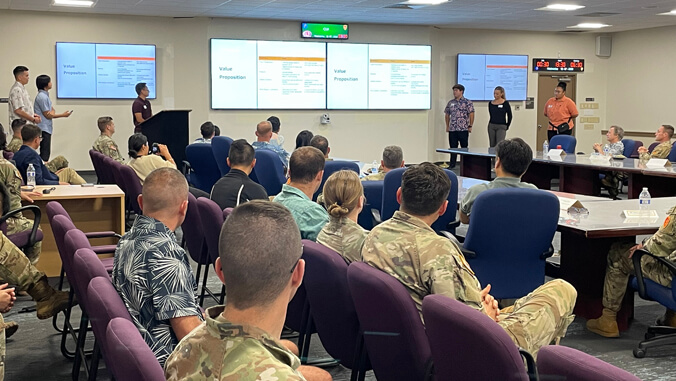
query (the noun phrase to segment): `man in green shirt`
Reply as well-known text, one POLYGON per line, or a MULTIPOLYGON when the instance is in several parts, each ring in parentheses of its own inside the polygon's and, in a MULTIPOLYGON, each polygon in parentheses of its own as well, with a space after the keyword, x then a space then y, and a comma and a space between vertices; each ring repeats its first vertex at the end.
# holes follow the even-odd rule
POLYGON ((522 188, 537 189, 537 187, 529 183, 521 182, 521 178, 528 168, 532 160, 533 155, 530 147, 521 138, 513 138, 515 139, 504 140, 497 144, 496 148, 496 155, 495 168, 496 178, 492 181, 488 183, 474 185, 468 190, 460 205, 460 220, 462 223, 469 224, 471 209, 476 198, 480 193, 488 189, 503 188, 522 188))
POLYGON ((399 168, 404 167, 403 151, 400 146, 391 145, 386 147, 383 152, 381 163, 381 167, 379 172, 366 176, 360 180, 364 181, 379 181, 384 180, 386 173, 392 170, 399 168))
POLYGON ((272 201, 280 203, 290 210, 299 228, 302 238, 316 241, 318 234, 329 220, 328 214, 324 208, 312 200, 313 194, 318 190, 322 180, 324 169, 325 159, 323 153, 315 147, 307 146, 296 149, 289 160, 289 173, 290 179, 289 183, 283 185, 281 193, 276 196, 272 201))

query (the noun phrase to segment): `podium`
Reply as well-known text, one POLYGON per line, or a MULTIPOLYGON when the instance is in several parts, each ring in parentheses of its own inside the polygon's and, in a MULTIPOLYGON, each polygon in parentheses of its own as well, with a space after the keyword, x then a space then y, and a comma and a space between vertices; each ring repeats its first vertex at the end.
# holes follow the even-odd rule
POLYGON ((157 143, 166 145, 176 164, 178 169, 181 170, 183 162, 186 158, 185 153, 185 149, 188 144, 189 138, 189 112, 192 110, 162 110, 140 124, 141 133, 148 138, 148 143, 151 147, 153 143, 157 143))

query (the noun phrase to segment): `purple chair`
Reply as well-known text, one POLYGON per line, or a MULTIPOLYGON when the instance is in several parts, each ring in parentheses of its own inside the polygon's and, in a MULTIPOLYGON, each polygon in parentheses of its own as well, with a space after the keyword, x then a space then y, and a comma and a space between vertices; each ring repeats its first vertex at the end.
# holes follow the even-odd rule
MULTIPOLYGON (((518 348, 503 329, 483 313, 444 295, 429 295, 424 298, 422 307, 427 335, 434 363, 435 374, 439 380, 485 380, 528 381, 529 377, 518 348)), ((530 362, 529 368, 535 375, 534 363, 531 355, 526 353, 526 357, 530 362)))
MULTIPOLYGON (((220 232, 224 222, 223 212, 215 202, 207 198, 201 197, 197 199, 198 208, 209 256, 209 263, 214 264, 219 255, 218 249, 220 232)), ((203 288, 202 292, 206 291, 208 295, 220 304, 223 304, 225 296, 225 286, 223 286, 221 294, 218 296, 207 289, 203 288)), ((204 295, 199 296, 203 299, 204 295)))
POLYGON ((97 178, 99 184, 102 184, 102 177, 101 172, 102 168, 101 163, 99 156, 97 155, 100 153, 92 149, 90 149, 89 152, 90 158, 96 174, 97 178))
MULTIPOLYGON (((90 367, 88 372, 90 381, 96 379, 96 375, 98 368, 98 363, 101 353, 106 357, 106 330, 109 322, 115 318, 121 318, 132 322, 132 319, 125 305, 108 277, 95 277, 89 282, 87 290, 87 299, 88 304, 87 309, 92 328, 95 338, 94 350, 91 359, 90 367)), ((110 365, 110 360, 105 362, 110 365)))
POLYGON ((104 350, 107 367, 117 380, 151 381, 165 381, 164 371, 154 355, 141 336, 135 325, 131 322, 123 318, 115 318, 110 321, 106 330, 106 341, 104 350))
POLYGON ((188 193, 188 207, 184 222, 182 225, 183 235, 190 256, 197 264, 196 279, 198 283, 198 289, 202 267, 204 267, 204 278, 202 281, 202 289, 199 302, 199 306, 203 306, 204 295, 206 291, 209 266, 212 263, 205 240, 204 232, 198 206, 197 199, 190 193, 188 193))
POLYGON ((639 158, 639 156, 638 149, 643 146, 643 142, 641 141, 636 140, 635 143, 634 147, 629 157, 634 158, 639 158))
POLYGON ((632 374, 585 353, 572 348, 557 345, 543 346, 538 353, 537 364, 538 372, 543 380, 565 380, 588 381, 640 381, 640 379, 632 374))
POLYGON ((232 212, 233 208, 226 208, 224 209, 223 210, 223 214, 224 220, 226 220, 232 212))
POLYGON ((125 186, 125 194, 129 199, 129 203, 132 211, 138 215, 142 215, 142 211, 140 206, 138 202, 138 197, 142 192, 142 186, 138 177, 132 168, 126 165, 121 165, 118 167, 120 174, 125 186))
POLYGON ((397 280, 389 275, 362 262, 353 262, 348 267, 347 275, 349 287, 359 319, 369 357, 377 379, 382 381, 397 380, 431 380, 432 361, 428 340, 419 313, 413 300, 403 285, 397 280))
POLYGON ((25 252, 28 247, 32 246, 37 242, 42 241, 44 237, 43 233, 39 228, 41 220, 41 211, 39 207, 35 205, 29 205, 10 211, 0 217, 0 231, 2 231, 12 243, 25 252), (7 220, 17 214, 25 211, 29 211, 33 213, 34 216, 33 221, 33 226, 31 230, 24 231, 13 234, 7 234, 7 220))
MULTIPOLYGON (((344 259, 336 252, 318 243, 303 239, 303 258, 306 263, 306 272, 304 278, 307 296, 312 314, 312 323, 315 327, 325 350, 342 365, 352 370, 352 379, 364 379, 366 370, 371 368, 367 365, 366 353, 363 347, 363 336, 361 332, 357 315, 347 282, 347 271, 348 267, 344 259)), ((304 349, 309 348, 309 339, 304 349)))
POLYGON ((648 152, 652 153, 652 152, 656 146, 660 144, 659 142, 654 142, 650 144, 648 148, 648 152))
POLYGON ((3 156, 6 160, 11 161, 13 159, 14 153, 10 151, 3 150, 2 152, 3 156))

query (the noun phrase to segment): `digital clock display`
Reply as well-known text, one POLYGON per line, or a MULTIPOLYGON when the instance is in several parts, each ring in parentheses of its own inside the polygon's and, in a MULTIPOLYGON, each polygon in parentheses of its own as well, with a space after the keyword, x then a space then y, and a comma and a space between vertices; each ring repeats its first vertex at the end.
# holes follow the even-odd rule
POLYGON ((559 72, 563 71, 570 72, 584 72, 584 59, 547 59, 533 58, 533 71, 539 72, 542 71, 555 71, 559 72))

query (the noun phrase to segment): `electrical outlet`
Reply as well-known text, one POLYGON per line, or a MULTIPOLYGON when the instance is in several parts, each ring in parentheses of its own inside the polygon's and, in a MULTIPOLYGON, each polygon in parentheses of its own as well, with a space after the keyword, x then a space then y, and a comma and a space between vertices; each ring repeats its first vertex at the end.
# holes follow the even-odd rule
POLYGON ((515 111, 519 111, 521 109, 521 105, 515 105, 515 111))

